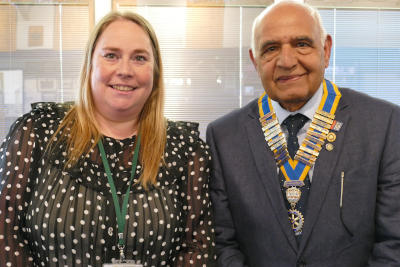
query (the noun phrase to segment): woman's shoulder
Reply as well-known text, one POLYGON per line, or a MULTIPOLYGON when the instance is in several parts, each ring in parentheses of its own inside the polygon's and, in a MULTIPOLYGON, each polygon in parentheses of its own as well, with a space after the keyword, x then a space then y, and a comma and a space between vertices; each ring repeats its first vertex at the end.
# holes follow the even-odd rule
POLYGON ((201 139, 199 129, 199 123, 186 121, 174 121, 168 120, 167 133, 167 150, 172 149, 177 152, 179 151, 187 155, 192 151, 204 151, 208 150, 206 143, 201 139))
POLYGON ((32 108, 30 112, 24 115, 25 119, 33 119, 36 125, 36 127, 41 128, 41 126, 46 127, 57 127, 60 122, 71 108, 73 106, 72 102, 59 103, 51 102, 38 102, 30 104, 32 108))
POLYGON ((3 143, 4 146, 8 146, 9 144, 23 140, 27 140, 28 144, 36 141, 40 142, 46 142, 58 126, 60 122, 64 117, 70 106, 69 104, 59 104, 47 102, 33 103, 32 108, 30 112, 26 113, 21 116, 11 125, 8 133, 3 143))
POLYGON ((56 120, 61 120, 72 106, 72 103, 67 102, 67 103, 43 102, 37 102, 31 104, 31 110, 18 118, 14 123, 14 125, 27 124, 25 123, 34 124, 38 125, 38 123, 44 120, 52 122, 56 120))
POLYGON ((45 133, 49 133, 53 130, 58 126, 60 122, 71 107, 71 103, 65 103, 43 102, 32 103, 31 106, 32 108, 30 112, 26 113, 21 116, 11 125, 10 130, 8 136, 17 135, 18 132, 30 132, 34 131, 38 134, 42 132, 45 133))
POLYGON ((74 105, 73 102, 58 103, 54 102, 36 102, 31 104, 32 109, 29 114, 32 116, 39 116, 54 117, 58 117, 63 118, 65 115, 71 108, 74 105))
POLYGON ((168 120, 167 123, 167 135, 174 136, 178 136, 180 140, 181 139, 191 138, 198 139, 200 134, 199 131, 199 123, 187 121, 176 121, 168 120))

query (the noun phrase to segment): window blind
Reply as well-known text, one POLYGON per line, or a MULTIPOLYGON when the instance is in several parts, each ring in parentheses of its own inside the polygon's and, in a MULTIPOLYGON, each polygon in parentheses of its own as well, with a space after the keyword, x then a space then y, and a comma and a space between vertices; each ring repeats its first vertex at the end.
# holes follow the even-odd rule
POLYGON ((8 132, 11 124, 16 118, 30 110, 30 104, 34 102, 47 101, 61 102, 73 100, 78 90, 80 68, 83 57, 83 52, 89 31, 89 5, 83 1, 78 4, 47 4, 20 2, 15 3, 0 4, 0 137, 2 141, 8 132))
POLYGON ((132 11, 141 14, 151 23, 159 40, 164 68, 164 74, 166 94, 165 103, 165 113, 168 118, 175 120, 188 120, 200 122, 200 132, 205 133, 205 128, 209 121, 239 106, 239 57, 238 48, 240 44, 240 12, 239 8, 223 7, 141 6, 135 7, 120 7, 119 11, 132 11))
MULTIPOLYGON (((251 41, 251 30, 253 19, 265 8, 247 6, 215 7, 126 6, 120 5, 118 9, 136 12, 148 19, 155 29, 160 42, 165 69, 166 91, 166 116, 172 119, 191 120, 200 122, 200 128, 204 137, 206 127, 209 122, 236 108, 240 108, 261 94, 263 90, 260 80, 249 58, 248 52, 251 41)), ((396 89, 400 79, 400 61, 398 60, 400 51, 400 10, 320 8, 324 26, 333 39, 334 43, 329 67, 326 71, 326 77, 343 87, 348 87, 400 105, 400 91, 396 89)))
POLYGON ((328 31, 332 36, 334 41, 333 56, 329 69, 327 71, 329 78, 335 81, 339 86, 351 88, 385 100, 390 101, 396 104, 400 104, 400 92, 396 86, 400 81, 400 61, 398 60, 400 56, 400 10, 368 9, 331 9, 321 11, 324 24, 328 31))
MULTIPOLYGON (((166 91, 166 103, 165 112, 167 117, 176 120, 187 120, 200 122, 200 129, 203 138, 208 123, 236 108, 240 108, 261 94, 263 90, 260 80, 249 58, 248 51, 250 47, 252 21, 265 7, 244 5, 229 6, 151 5, 144 1, 125 2, 117 1, 113 8, 123 11, 128 10, 137 12, 147 18, 154 27, 160 42, 164 67, 166 91)), ((89 33, 90 19, 93 15, 88 3, 72 4, 62 0, 62 4, 0 4, 0 134, 1 140, 8 131, 11 123, 21 114, 29 111, 31 102, 44 101, 66 101, 73 100, 78 89, 78 82, 84 47, 89 33)), ((319 9, 327 32, 332 35, 334 43, 329 67, 326 71, 326 77, 343 87, 348 87, 400 105, 400 92, 397 88, 400 78, 400 9, 324 8, 319 9)))

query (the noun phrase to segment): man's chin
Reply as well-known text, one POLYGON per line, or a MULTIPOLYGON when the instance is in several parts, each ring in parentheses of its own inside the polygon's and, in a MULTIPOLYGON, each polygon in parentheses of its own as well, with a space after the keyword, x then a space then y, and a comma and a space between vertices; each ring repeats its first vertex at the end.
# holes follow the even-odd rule
POLYGON ((291 112, 295 111, 301 108, 307 103, 310 98, 306 96, 302 95, 292 95, 294 96, 286 97, 282 98, 278 100, 274 100, 276 101, 285 109, 291 112))

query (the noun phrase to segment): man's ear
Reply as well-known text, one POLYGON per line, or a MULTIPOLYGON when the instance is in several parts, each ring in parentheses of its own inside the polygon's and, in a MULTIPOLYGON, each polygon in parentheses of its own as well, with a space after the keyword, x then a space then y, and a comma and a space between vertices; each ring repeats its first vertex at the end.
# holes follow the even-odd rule
POLYGON ((328 34, 325 39, 324 46, 324 59, 325 67, 326 69, 329 65, 330 57, 331 53, 332 41, 332 37, 328 34))
POLYGON ((249 51, 249 55, 252 62, 256 70, 257 70, 257 63, 255 59, 255 54, 254 56, 253 51, 250 47, 249 51))

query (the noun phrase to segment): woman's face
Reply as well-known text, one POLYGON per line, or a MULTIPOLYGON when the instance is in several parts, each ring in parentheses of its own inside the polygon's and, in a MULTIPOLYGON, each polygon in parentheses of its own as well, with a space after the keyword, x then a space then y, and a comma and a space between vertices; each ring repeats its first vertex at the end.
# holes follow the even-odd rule
POLYGON ((154 57, 151 42, 146 32, 139 25, 127 20, 116 20, 107 26, 107 27, 100 36, 94 49, 92 60, 91 83, 91 91, 93 98, 96 112, 106 118, 117 121, 137 118, 149 96, 153 87, 154 57))

